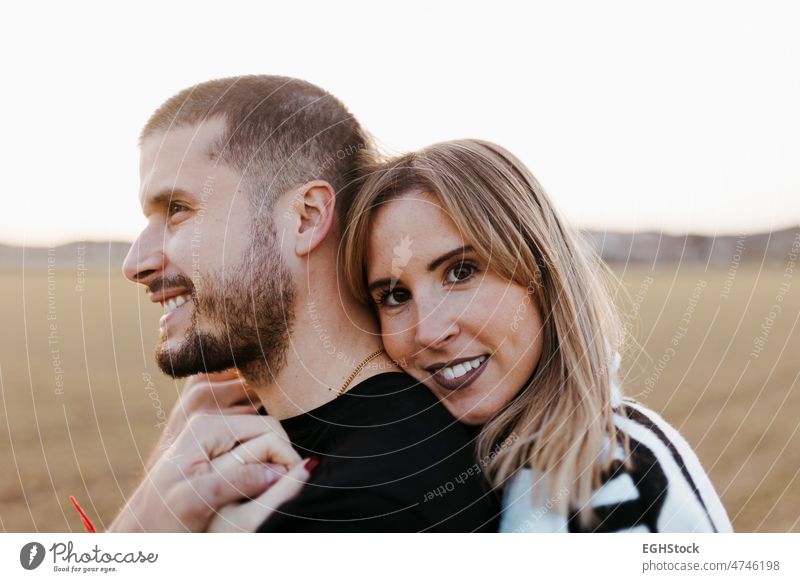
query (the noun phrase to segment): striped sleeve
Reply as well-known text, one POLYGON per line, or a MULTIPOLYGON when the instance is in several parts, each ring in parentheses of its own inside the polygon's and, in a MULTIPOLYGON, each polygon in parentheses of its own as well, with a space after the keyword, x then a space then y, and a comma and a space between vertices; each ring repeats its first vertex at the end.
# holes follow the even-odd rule
POLYGON ((630 439, 628 457, 620 444, 614 450, 610 468, 602 475, 602 483, 589 500, 595 519, 588 528, 582 527, 579 508, 571 507, 567 516, 556 510, 554 501, 560 497, 560 493, 551 498, 533 487, 536 482, 546 482, 547 477, 529 468, 518 471, 504 491, 504 506, 500 532, 557 532, 672 533, 733 532, 732 525, 718 495, 695 453, 680 433, 655 412, 629 399, 619 401, 614 418, 615 426, 630 439))
POLYGON ((638 403, 626 399, 623 414, 615 414, 616 427, 630 437, 631 457, 634 467, 630 472, 639 494, 639 513, 647 517, 638 521, 634 530, 660 532, 687 533, 710 532, 730 532, 734 530, 719 497, 696 455, 682 435, 659 415, 638 403))

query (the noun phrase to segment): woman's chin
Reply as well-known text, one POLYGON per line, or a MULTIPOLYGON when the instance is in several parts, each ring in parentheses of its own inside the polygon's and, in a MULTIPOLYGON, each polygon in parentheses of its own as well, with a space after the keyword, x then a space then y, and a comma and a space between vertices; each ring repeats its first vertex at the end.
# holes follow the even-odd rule
POLYGON ((451 414, 461 423, 472 426, 479 426, 488 422, 497 411, 492 407, 478 400, 476 401, 473 394, 462 393, 447 390, 438 385, 434 379, 429 375, 424 378, 417 377, 409 370, 405 371, 413 376, 434 394, 451 414))
POLYGON ((481 426, 490 420, 493 415, 493 411, 487 410, 478 403, 477 405, 473 403, 465 402, 456 402, 452 399, 442 399, 442 402, 451 414, 461 423, 472 426, 481 426))

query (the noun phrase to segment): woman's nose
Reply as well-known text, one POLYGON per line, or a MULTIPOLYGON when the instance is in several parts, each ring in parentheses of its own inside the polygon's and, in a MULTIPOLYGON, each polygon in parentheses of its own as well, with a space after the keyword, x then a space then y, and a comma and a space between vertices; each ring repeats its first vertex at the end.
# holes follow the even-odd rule
POLYGON ((443 347, 459 334, 459 327, 457 318, 450 314, 446 306, 440 302, 436 305, 432 305, 427 310, 424 305, 419 307, 417 311, 418 317, 415 329, 415 339, 420 348, 434 348, 443 347))

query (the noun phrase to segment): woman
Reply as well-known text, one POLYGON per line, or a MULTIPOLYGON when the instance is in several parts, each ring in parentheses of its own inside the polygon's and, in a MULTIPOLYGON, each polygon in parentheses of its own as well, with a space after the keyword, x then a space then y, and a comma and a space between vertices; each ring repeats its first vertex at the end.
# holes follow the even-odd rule
POLYGON ((375 306, 387 354, 407 372, 434 392, 455 417, 465 423, 482 426, 479 442, 480 464, 491 483, 504 491, 504 511, 500 531, 637 531, 684 532, 731 531, 731 524, 717 495, 688 443, 658 415, 620 394, 616 379, 623 330, 615 307, 602 282, 610 272, 560 218, 539 183, 517 158, 495 144, 474 140, 440 143, 374 166, 348 205, 344 249, 345 275, 356 297, 375 306))

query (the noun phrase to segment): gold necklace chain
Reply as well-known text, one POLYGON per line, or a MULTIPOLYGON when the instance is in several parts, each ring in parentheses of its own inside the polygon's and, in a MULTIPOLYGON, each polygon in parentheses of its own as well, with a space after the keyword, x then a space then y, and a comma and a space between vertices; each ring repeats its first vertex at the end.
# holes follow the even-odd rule
POLYGON ((340 388, 337 393, 337 398, 343 394, 351 383, 367 364, 376 358, 383 353, 384 353, 384 349, 379 349, 365 358, 360 364, 356 367, 348 378, 340 388))

